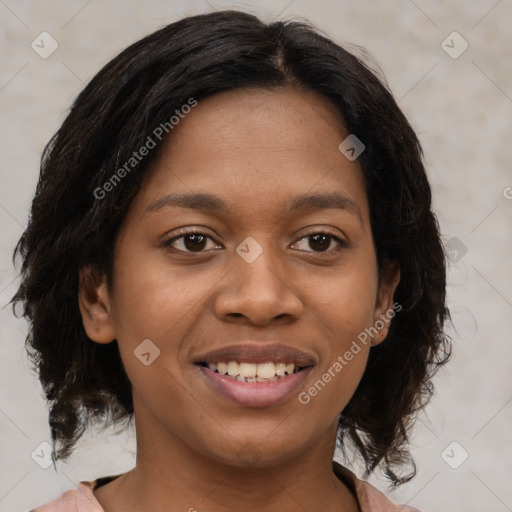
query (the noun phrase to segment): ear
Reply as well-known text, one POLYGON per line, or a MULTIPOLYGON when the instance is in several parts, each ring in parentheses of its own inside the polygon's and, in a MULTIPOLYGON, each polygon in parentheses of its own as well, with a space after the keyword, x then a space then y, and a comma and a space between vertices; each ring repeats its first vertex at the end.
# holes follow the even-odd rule
POLYGON ((371 345, 374 346, 384 341, 389 331, 389 327, 392 319, 395 316, 396 312, 401 310, 400 304, 395 308, 393 302, 393 296, 400 279, 400 269, 397 263, 393 262, 385 266, 381 276, 376 304, 373 324, 378 332, 372 339, 371 345))
POLYGON ((105 275, 100 277, 97 271, 90 267, 83 267, 79 273, 79 281, 78 302, 84 328, 88 337, 97 343, 106 344, 111 342, 115 339, 114 324, 111 312, 109 291, 106 284, 105 275))

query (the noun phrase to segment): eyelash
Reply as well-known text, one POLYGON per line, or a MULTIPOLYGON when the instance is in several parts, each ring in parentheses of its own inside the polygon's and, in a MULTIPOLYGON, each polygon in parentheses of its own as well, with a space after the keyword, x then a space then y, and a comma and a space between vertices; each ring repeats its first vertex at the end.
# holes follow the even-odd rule
MULTIPOLYGON (((320 255, 325 254, 332 254, 333 252, 337 252, 344 248, 348 247, 348 244, 343 240, 338 237, 336 233, 327 229, 314 232, 302 236, 297 242, 301 241, 319 234, 326 235, 330 238, 335 240, 340 246, 334 250, 330 249, 325 251, 305 251, 320 255)), ((196 252, 192 251, 175 249, 171 247, 174 242, 187 236, 188 235, 201 235, 212 240, 217 243, 212 237, 201 231, 197 230, 188 230, 182 231, 179 235, 167 240, 163 244, 164 247, 168 247, 177 252, 193 254, 200 254, 207 251, 202 250, 196 252)))

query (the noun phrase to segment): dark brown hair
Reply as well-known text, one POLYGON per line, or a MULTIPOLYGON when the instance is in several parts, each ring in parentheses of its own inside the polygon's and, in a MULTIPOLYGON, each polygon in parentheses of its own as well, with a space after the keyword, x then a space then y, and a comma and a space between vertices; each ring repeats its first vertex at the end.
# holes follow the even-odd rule
POLYGON ((409 431, 417 412, 425 406, 433 393, 432 376, 449 357, 451 345, 442 328, 449 315, 445 302, 446 284, 445 258, 436 217, 431 210, 431 191, 422 161, 422 151, 416 135, 384 83, 361 60, 304 23, 279 21, 266 24, 251 15, 231 10, 186 18, 166 26, 130 46, 102 68, 76 99, 67 118, 45 148, 28 225, 13 254, 22 258, 21 284, 11 302, 23 304, 23 315, 31 323, 25 345, 50 405, 49 416, 55 460, 68 457, 90 421, 116 422, 133 417, 131 386, 120 359, 117 341, 104 345, 92 342, 84 332, 77 300, 79 268, 90 266, 111 280, 116 233, 160 149, 153 150, 99 199, 97 192, 161 124, 192 98, 198 101, 217 92, 248 86, 270 88, 295 85, 316 91, 333 102, 347 129, 366 145, 359 159, 364 176, 380 273, 393 261, 400 266, 401 278, 393 299, 403 307, 393 320, 386 341, 371 349, 367 368, 357 390, 339 419, 338 440, 344 455, 350 442, 364 461, 367 476, 380 464, 394 486, 413 478, 416 469, 407 448, 409 431), (408 474, 403 475, 404 465, 412 466, 408 474))

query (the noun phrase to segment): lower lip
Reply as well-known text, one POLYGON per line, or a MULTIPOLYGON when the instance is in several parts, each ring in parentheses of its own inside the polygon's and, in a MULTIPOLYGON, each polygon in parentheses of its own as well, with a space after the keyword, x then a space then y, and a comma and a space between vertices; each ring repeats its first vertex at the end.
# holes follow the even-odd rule
POLYGON ((263 407, 276 405, 284 401, 298 390, 313 367, 306 368, 296 373, 282 377, 278 381, 262 383, 245 383, 217 373, 212 371, 208 367, 198 366, 201 372, 206 378, 209 384, 224 396, 230 399, 239 405, 247 407, 263 407))

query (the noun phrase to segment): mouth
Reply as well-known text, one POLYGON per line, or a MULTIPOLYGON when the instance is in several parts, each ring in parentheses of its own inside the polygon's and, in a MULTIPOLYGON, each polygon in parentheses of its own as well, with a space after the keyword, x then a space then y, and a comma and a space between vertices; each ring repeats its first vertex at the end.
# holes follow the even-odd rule
POLYGON ((262 407, 279 404, 285 400, 301 386, 306 377, 316 364, 316 359, 311 355, 293 348, 277 344, 260 344, 249 344, 239 345, 213 351, 198 357, 194 363, 208 383, 211 388, 238 404, 247 407, 262 407))

